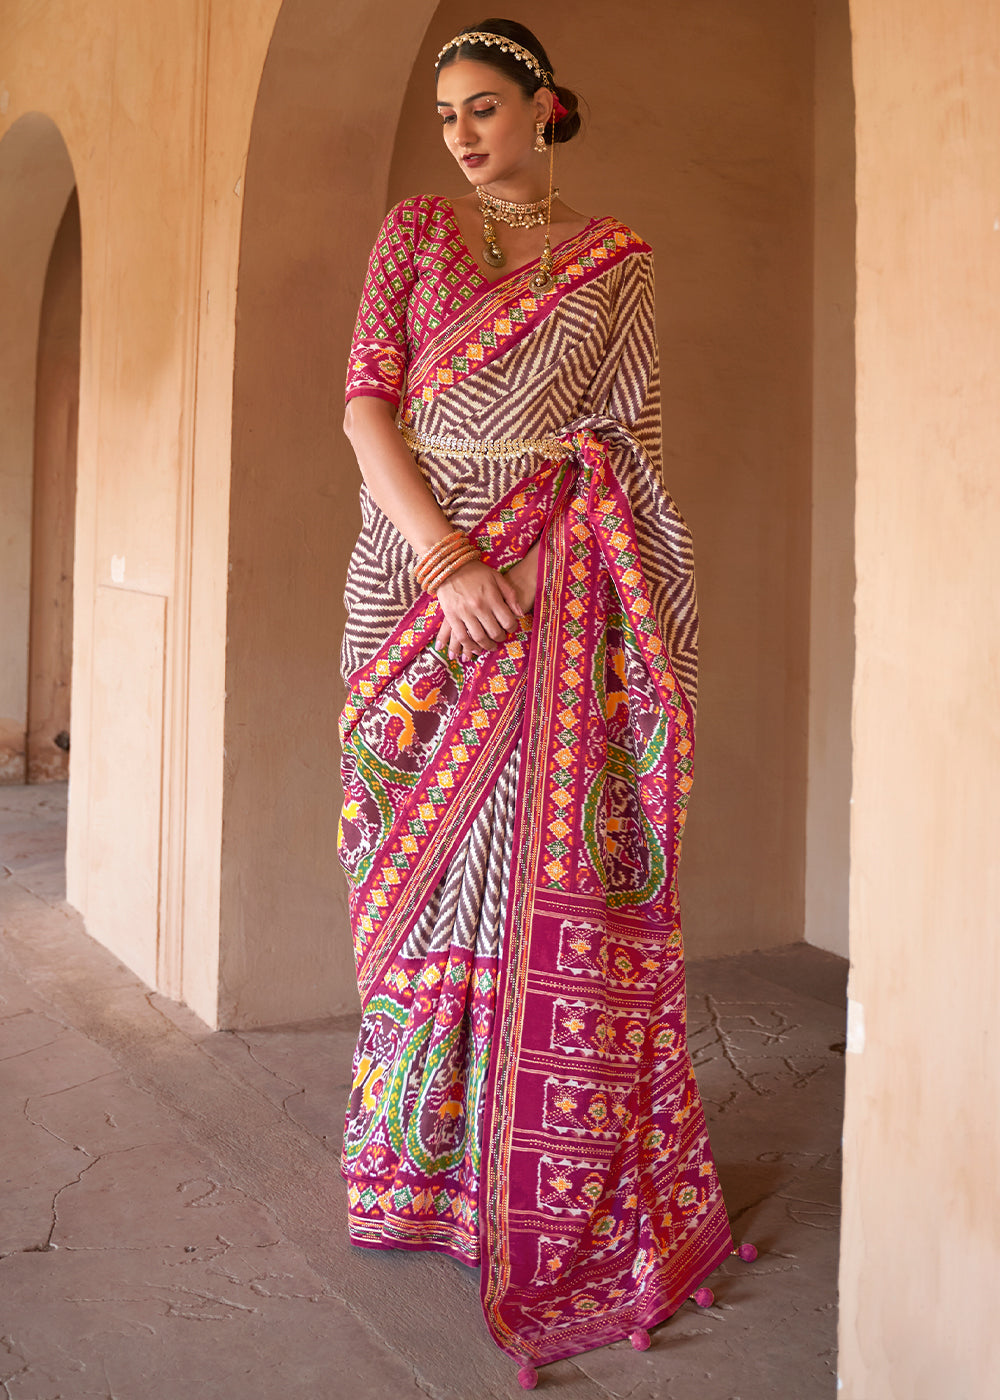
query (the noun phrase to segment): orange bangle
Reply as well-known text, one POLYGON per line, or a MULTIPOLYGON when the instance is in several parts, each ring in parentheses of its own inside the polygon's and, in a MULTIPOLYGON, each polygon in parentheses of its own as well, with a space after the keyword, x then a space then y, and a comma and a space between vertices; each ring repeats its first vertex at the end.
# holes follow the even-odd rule
POLYGON ((470 542, 464 535, 460 535, 435 550, 431 556, 420 560, 418 567, 418 574, 425 577, 434 572, 439 565, 468 547, 470 542))
POLYGON ((456 529, 436 543, 418 559, 414 571, 417 581, 423 584, 425 578, 435 572, 438 564, 469 543, 463 532, 456 529))
POLYGON ((468 563, 473 562, 481 562, 481 557, 478 550, 470 543, 466 549, 443 563, 435 573, 422 584, 425 591, 434 595, 444 581, 468 563))
POLYGON ((460 553, 445 561, 426 579, 424 586, 426 591, 435 593, 442 582, 467 563, 480 558, 479 553, 470 545, 460 553))

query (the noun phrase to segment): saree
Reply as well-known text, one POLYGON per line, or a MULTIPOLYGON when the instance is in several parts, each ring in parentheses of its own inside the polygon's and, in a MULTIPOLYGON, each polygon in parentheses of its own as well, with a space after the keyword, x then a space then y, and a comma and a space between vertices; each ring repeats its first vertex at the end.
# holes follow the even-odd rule
POLYGON ((651 249, 618 220, 599 218, 555 249, 555 285, 541 293, 530 288, 534 265, 487 284, 463 242, 447 200, 419 197, 392 210, 373 249, 351 354, 347 394, 374 393, 396 405, 399 427, 451 525, 468 533, 485 561, 503 572, 540 543, 534 612, 504 644, 472 661, 451 660, 435 646, 441 607, 414 582, 412 549, 362 488, 363 527, 350 567, 342 665, 350 688, 340 722, 344 795, 338 851, 347 876, 362 1016, 342 1156, 352 1242, 366 1247, 438 1249, 480 1269, 484 1318, 497 1345, 522 1364, 539 1365, 626 1337, 670 1316, 734 1249, 688 1048, 677 867, 693 772, 697 618, 690 533, 660 481, 660 417, 651 249))

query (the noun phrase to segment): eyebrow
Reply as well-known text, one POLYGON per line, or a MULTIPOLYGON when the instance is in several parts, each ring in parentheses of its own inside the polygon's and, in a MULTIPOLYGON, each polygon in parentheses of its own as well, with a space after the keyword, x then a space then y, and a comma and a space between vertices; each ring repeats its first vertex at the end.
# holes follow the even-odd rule
MULTIPOLYGON (((467 105, 485 96, 499 96, 498 93, 491 91, 483 91, 474 94, 464 100, 460 105, 467 105)), ((437 101, 437 108, 446 107, 453 107, 457 104, 445 101, 437 101)))

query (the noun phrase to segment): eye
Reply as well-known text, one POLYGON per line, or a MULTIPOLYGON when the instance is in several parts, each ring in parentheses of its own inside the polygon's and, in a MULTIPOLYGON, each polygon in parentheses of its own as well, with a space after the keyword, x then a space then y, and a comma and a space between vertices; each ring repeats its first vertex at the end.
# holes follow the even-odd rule
POLYGON ((479 109, 473 109, 472 115, 477 118, 486 118, 494 115, 500 103, 495 103, 479 109))
POLYGON ((441 124, 446 126, 455 122, 456 118, 454 113, 440 113, 441 124))

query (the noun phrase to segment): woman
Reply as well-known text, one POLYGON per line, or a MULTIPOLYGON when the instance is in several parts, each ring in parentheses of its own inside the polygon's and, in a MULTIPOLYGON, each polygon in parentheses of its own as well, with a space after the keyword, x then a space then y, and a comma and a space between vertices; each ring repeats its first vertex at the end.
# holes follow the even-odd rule
POLYGON ((579 129, 576 95, 554 84, 546 51, 522 25, 489 19, 462 32, 440 51, 436 99, 445 142, 473 189, 461 199, 410 198, 389 212, 372 253, 350 358, 346 427, 362 472, 363 529, 349 568, 343 666, 351 691, 342 718, 345 799, 339 852, 349 877, 362 1018, 343 1153, 352 1239, 361 1246, 436 1249, 481 1268, 484 1312, 492 1335, 533 1386, 536 1365, 625 1337, 648 1346, 647 1328, 674 1312, 733 1248, 688 1052, 675 869, 691 778, 696 666, 696 611, 690 536, 660 482, 660 429, 651 250, 617 219, 583 217, 552 190, 552 149, 579 129))

